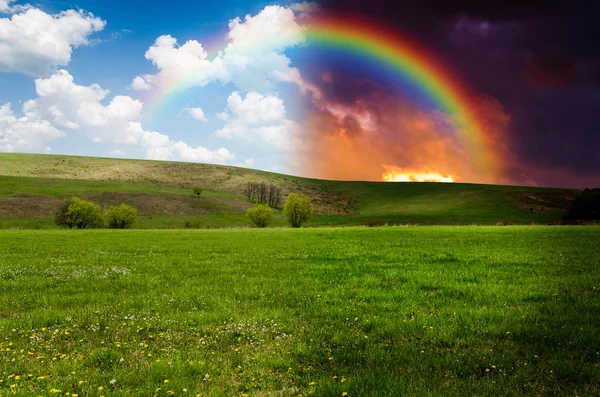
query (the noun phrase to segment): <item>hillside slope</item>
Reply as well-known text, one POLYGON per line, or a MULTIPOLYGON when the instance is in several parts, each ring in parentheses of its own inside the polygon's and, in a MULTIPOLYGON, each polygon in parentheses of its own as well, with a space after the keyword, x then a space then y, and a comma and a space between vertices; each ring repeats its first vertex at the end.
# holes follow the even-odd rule
MULTIPOLYGON (((200 227, 238 226, 247 224, 243 214, 250 204, 243 195, 244 188, 249 181, 263 181, 280 185, 285 194, 291 192, 304 193, 311 197, 316 209, 311 225, 346 224, 418 223, 423 224, 494 224, 499 221, 509 221, 515 223, 545 223, 558 221, 578 191, 573 190, 466 184, 358 182, 316 180, 236 167, 191 163, 114 159, 50 155, 10 154, 0 153, 0 227, 51 227, 54 208, 65 198, 76 195, 95 202, 104 207, 125 202, 138 208, 141 218, 137 228, 177 228, 189 221, 200 227), (206 190, 200 199, 193 197, 190 188, 200 186, 206 190)), ((285 222, 279 210, 274 217, 274 226, 283 226, 285 222)))

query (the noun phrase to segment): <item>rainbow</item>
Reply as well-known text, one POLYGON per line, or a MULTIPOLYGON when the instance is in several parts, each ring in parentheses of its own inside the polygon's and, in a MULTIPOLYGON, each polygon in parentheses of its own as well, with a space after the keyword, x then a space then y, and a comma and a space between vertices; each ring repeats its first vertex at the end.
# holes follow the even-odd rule
POLYGON ((343 49, 372 59, 386 65, 419 88, 439 109, 451 116, 456 130, 463 143, 474 157, 483 172, 494 175, 497 169, 498 159, 490 144, 490 139, 486 137, 470 102, 471 95, 467 87, 452 71, 446 64, 417 42, 397 34, 355 19, 327 17, 314 21, 306 34, 309 43, 343 49))
MULTIPOLYGON (((488 180, 495 176, 499 160, 491 145, 491 139, 487 137, 470 102, 472 95, 464 82, 452 72, 451 68, 427 49, 407 36, 383 29, 366 22, 341 16, 325 16, 314 19, 306 27, 305 33, 308 45, 328 46, 345 50, 386 65, 403 78, 412 82, 431 101, 440 109, 451 117, 458 137, 479 166, 481 172, 485 174, 488 180)), ((157 91, 151 93, 149 99, 151 114, 162 106, 171 98, 175 97, 186 89, 190 76, 181 76, 178 80, 165 84, 157 91)), ((252 45, 258 49, 265 44, 256 42, 252 45)))

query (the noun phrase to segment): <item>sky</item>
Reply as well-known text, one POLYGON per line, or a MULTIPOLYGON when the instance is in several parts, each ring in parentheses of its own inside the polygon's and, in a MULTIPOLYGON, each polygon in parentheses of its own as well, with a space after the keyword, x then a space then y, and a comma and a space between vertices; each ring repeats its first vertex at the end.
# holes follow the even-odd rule
POLYGON ((440 1, 328 0, 317 2, 261 2, 244 0, 159 2, 155 1, 40 1, 0 0, 0 151, 63 154, 217 163, 327 179, 412 181, 425 180, 584 188, 600 186, 600 52, 591 1, 551 2, 470 1, 440 1), (318 43, 310 38, 319 24, 330 27, 333 20, 350 21, 352 26, 368 26, 368 31, 416 44, 423 59, 434 59, 461 89, 459 112, 472 115, 475 132, 469 132, 418 82, 375 56, 330 42, 318 43))

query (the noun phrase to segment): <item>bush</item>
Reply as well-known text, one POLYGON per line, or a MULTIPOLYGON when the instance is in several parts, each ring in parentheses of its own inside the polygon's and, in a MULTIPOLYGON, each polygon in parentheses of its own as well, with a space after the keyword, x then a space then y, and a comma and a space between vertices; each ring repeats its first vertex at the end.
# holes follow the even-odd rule
POLYGON ((72 200, 65 200, 57 209, 55 213, 55 217, 54 218, 56 225, 61 226, 67 226, 71 229, 74 225, 71 220, 72 219, 67 218, 67 212, 72 200))
POLYGON ((572 203, 568 211, 563 218, 563 220, 600 220, 600 187, 595 189, 585 189, 582 193, 578 195, 572 203))
POLYGON ((75 197, 70 200, 67 210, 64 215, 64 224, 72 228, 73 226, 79 229, 92 228, 98 228, 103 226, 103 218, 101 212, 100 207, 94 203, 83 200, 77 197, 75 197))
POLYGON ((201 228, 201 225, 199 221, 194 221, 194 222, 187 220, 186 220, 184 224, 184 227, 187 229, 197 229, 201 228))
POLYGON ((310 198, 304 195, 299 196, 294 193, 290 193, 284 205, 284 213, 287 218, 289 223, 292 228, 298 228, 300 227, 309 220, 313 212, 313 207, 310 198))
POLYGON ((251 208, 246 211, 246 215, 250 220, 253 225, 260 228, 265 228, 271 222, 272 210, 268 205, 260 204, 255 207, 251 208))
POLYGON ((199 187, 194 187, 193 190, 193 194, 198 196, 197 197, 199 198, 203 191, 203 189, 199 187))
POLYGON ((129 205, 123 203, 119 206, 110 206, 105 215, 106 222, 109 228, 114 229, 123 229, 131 227, 135 223, 137 219, 137 210, 129 205))

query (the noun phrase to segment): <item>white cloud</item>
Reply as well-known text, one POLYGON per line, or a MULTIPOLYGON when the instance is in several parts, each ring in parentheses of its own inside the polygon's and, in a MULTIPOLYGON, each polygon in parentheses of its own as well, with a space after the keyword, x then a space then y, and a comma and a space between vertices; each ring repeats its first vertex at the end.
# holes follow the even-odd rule
POLYGON ((160 36, 148 50, 146 56, 158 69, 157 74, 138 76, 132 81, 131 87, 135 89, 146 89, 151 86, 160 88, 183 82, 189 86, 204 86, 211 82, 233 83, 239 90, 246 91, 273 92, 280 81, 296 83, 304 89, 304 84, 298 70, 291 66, 291 60, 282 53, 287 49, 305 42, 304 28, 297 22, 294 10, 280 6, 268 6, 256 15, 246 15, 243 19, 235 18, 229 22, 228 45, 211 60, 202 45, 197 40, 191 40, 179 46, 176 39, 169 35, 160 36))
POLYGON ((115 96, 106 106, 103 103, 110 91, 102 89, 97 83, 87 86, 77 85, 70 74, 64 70, 59 70, 48 78, 40 78, 35 80, 37 98, 24 103, 22 111, 30 120, 44 120, 48 121, 58 128, 80 131, 88 135, 95 142, 107 142, 125 144, 137 144, 143 132, 140 122, 143 106, 141 102, 128 96, 115 96))
MULTIPOLYGON (((235 159, 235 155, 225 148, 212 151, 201 146, 193 147, 181 141, 173 141, 167 135, 145 131, 141 123, 142 103, 127 96, 115 96, 105 106, 106 98, 109 92, 96 84, 88 86, 77 85, 70 74, 64 70, 59 70, 47 79, 41 78, 35 80, 38 97, 27 101, 22 105, 23 116, 19 118, 13 113, 10 103, 0 107, 0 151, 8 151, 49 152, 48 143, 58 138, 65 137, 67 132, 84 134, 94 143, 106 142, 116 144, 135 145, 145 151, 147 158, 165 160, 195 161, 215 163, 223 163, 235 159)), ((124 151, 117 149, 108 154, 117 156, 127 155, 124 151)), ((194 108, 190 114, 199 116, 199 108, 194 108)))
POLYGON ((186 115, 196 120, 203 122, 208 122, 208 119, 205 114, 202 108, 198 107, 194 108, 184 108, 180 113, 180 115, 186 115))
POLYGON ((166 135, 161 134, 157 132, 145 132, 143 136, 143 144, 146 148, 146 152, 147 158, 157 160, 172 160, 181 161, 202 162, 223 164, 231 160, 235 160, 235 155, 225 148, 221 148, 215 151, 212 151, 202 146, 192 147, 184 142, 180 141, 173 141, 166 135))
POLYGON ((254 164, 254 160, 251 158, 244 160, 244 164, 248 166, 253 166, 254 164))
POLYGON ((142 77, 138 76, 133 79, 133 80, 130 86, 133 89, 139 91, 146 91, 151 89, 153 87, 142 77))
POLYGON ((131 85, 132 89, 145 90, 153 86, 162 86, 185 78, 189 80, 189 85, 203 86, 214 80, 228 81, 227 75, 220 58, 210 61, 206 52, 200 43, 195 40, 191 40, 180 46, 177 43, 177 39, 169 35, 164 35, 157 38, 154 44, 147 50, 145 57, 149 60, 159 69, 159 73, 155 75, 148 74, 134 78, 131 85))
POLYGON ((227 124, 215 132, 215 136, 229 140, 242 139, 249 142, 254 142, 258 141, 279 149, 289 148, 299 127, 295 122, 287 119, 285 107, 283 101, 275 96, 264 96, 255 92, 249 92, 243 100, 239 92, 234 92, 227 99, 227 113, 229 117, 227 124))
POLYGON ((5 13, 10 14, 22 11, 24 11, 32 7, 28 4, 24 5, 12 5, 10 4, 15 2, 15 0, 0 0, 0 13, 5 13))
POLYGON ((18 118, 13 113, 10 102, 0 107, 0 151, 5 152, 49 152, 48 143, 58 138, 62 138, 65 134, 56 128, 46 120, 42 120, 32 119, 26 116, 18 118))
POLYGON ((216 116, 217 118, 223 121, 227 121, 231 118, 230 117, 229 113, 225 112, 220 112, 216 114, 216 116))
POLYGON ((243 100, 241 96, 238 92, 234 92, 228 97, 227 104, 228 110, 240 121, 247 125, 251 125, 275 123, 279 122, 285 119, 286 113, 285 107, 283 101, 276 96, 264 96, 255 92, 249 92, 243 100))
POLYGON ((9 18, 0 18, 0 71, 19 72, 35 76, 44 75, 58 66, 64 66, 69 64, 73 48, 89 44, 89 36, 95 32, 102 31, 106 22, 90 13, 83 11, 67 10, 54 15, 48 14, 36 8, 28 8, 24 6, 11 6, 12 1, 0 0, 0 11, 7 12, 18 12, 9 18))

